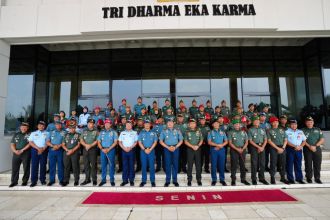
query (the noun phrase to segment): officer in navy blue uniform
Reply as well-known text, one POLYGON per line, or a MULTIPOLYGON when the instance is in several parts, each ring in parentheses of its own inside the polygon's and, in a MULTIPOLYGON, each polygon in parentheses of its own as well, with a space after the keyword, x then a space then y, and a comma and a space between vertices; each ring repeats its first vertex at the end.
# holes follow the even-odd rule
POLYGON ((147 179, 147 168, 149 165, 150 176, 150 180, 152 187, 155 187, 155 169, 154 165, 155 159, 155 150, 154 150, 157 144, 158 137, 156 132, 152 130, 151 129, 151 124, 150 120, 145 120, 144 123, 144 130, 140 131, 138 139, 139 147, 141 148, 140 155, 142 167, 142 181, 139 187, 143 187, 146 183, 147 179))
POLYGON ((102 179, 99 185, 99 186, 103 186, 106 182, 106 178, 108 166, 109 166, 109 170, 110 180, 111 186, 115 186, 115 181, 114 177, 115 171, 115 161, 116 147, 118 139, 118 135, 116 131, 111 128, 111 124, 112 124, 111 120, 107 119, 105 119, 105 129, 101 131, 98 137, 98 146, 101 151, 101 163, 102 179))
POLYGON ((171 178, 172 175, 172 179, 173 183, 177 188, 179 185, 177 181, 177 176, 179 161, 179 147, 182 145, 183 141, 183 137, 180 130, 175 128, 174 127, 174 122, 172 118, 171 120, 167 121, 167 128, 162 131, 160 135, 160 143, 164 148, 165 159, 165 163, 166 169, 165 167, 166 175, 166 181, 164 186, 167 187, 169 186, 171 178))
POLYGON ((49 148, 49 181, 48 186, 52 186, 55 182, 55 178, 56 168, 57 165, 57 175, 60 183, 61 182, 63 181, 64 170, 63 163, 63 152, 62 145, 63 139, 65 135, 65 131, 62 128, 62 126, 61 121, 57 120, 59 121, 55 121, 55 130, 52 131, 48 133, 47 141, 47 145, 49 148))
POLYGON ((32 165, 31 170, 31 185, 29 186, 33 187, 37 185, 39 170, 39 164, 40 166, 40 173, 39 178, 42 185, 46 185, 46 172, 47 156, 48 152, 46 142, 48 134, 45 130, 46 123, 43 121, 39 121, 38 124, 38 130, 34 132, 32 132, 28 140, 31 147, 32 147, 31 154, 32 165))
POLYGON ((220 129, 220 124, 217 120, 213 122, 213 130, 209 132, 207 139, 208 139, 208 145, 210 146, 211 164, 211 173, 212 181, 211 185, 215 187, 217 180, 217 171, 219 171, 219 176, 220 182, 223 186, 227 185, 225 181, 225 163, 226 151, 225 147, 228 143, 227 137, 225 132, 220 129))

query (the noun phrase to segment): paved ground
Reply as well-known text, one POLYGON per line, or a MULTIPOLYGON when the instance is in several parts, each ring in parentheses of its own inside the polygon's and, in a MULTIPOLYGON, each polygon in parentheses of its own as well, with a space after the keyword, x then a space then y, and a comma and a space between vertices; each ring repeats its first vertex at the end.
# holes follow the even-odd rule
POLYGON ((0 192, 0 219, 135 219, 139 220, 146 219, 185 219, 189 220, 226 219, 330 219, 330 188, 302 188, 300 189, 285 189, 285 191, 299 200, 297 203, 261 203, 214 205, 202 205, 188 206, 184 205, 176 206, 128 206, 92 205, 94 206, 80 204, 91 192, 86 191, 7 191, 3 189, 0 192))

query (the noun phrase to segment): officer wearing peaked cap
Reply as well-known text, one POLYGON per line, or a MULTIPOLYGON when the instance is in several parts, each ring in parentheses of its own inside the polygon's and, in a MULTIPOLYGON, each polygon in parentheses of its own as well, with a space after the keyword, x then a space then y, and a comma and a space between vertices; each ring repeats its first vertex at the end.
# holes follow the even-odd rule
POLYGON ((323 145, 325 140, 323 134, 323 133, 320 128, 314 127, 314 119, 310 116, 305 119, 305 128, 303 128, 303 131, 307 139, 306 140, 306 144, 303 150, 304 154, 305 166, 306 178, 308 183, 312 183, 312 178, 314 175, 314 180, 315 182, 320 184, 322 183, 320 174, 321 168, 322 156, 322 152, 321 145, 323 145))

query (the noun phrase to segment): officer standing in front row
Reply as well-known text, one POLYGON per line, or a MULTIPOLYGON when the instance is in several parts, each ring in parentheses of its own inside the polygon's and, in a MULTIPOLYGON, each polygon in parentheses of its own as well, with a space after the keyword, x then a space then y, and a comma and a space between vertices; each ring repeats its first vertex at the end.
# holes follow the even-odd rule
POLYGON ((114 177, 115 171, 115 161, 116 147, 118 139, 118 135, 116 131, 111 128, 112 123, 110 119, 105 119, 105 129, 101 131, 98 137, 98 146, 101 151, 101 172, 102 179, 99 185, 99 186, 103 186, 106 182, 106 180, 107 170, 109 166, 109 170, 110 182, 111 186, 115 186, 115 181, 114 177))
POLYGON ((286 166, 286 152, 287 140, 287 136, 284 130, 280 128, 279 127, 279 119, 276 117, 272 116, 269 120, 270 124, 271 124, 272 128, 267 131, 268 143, 270 146, 270 168, 271 184, 276 184, 275 177, 276 172, 276 168, 278 168, 281 177, 280 181, 288 185, 288 181, 285 176, 286 170, 285 172, 286 166))
POLYGON ((267 142, 267 135, 265 130, 259 126, 260 124, 259 117, 255 115, 252 119, 253 127, 250 128, 248 132, 248 136, 250 145, 251 163, 251 175, 252 183, 253 185, 257 185, 256 174, 258 171, 258 176, 259 182, 264 183, 262 184, 268 185, 268 183, 265 179, 264 173, 265 169, 265 149, 267 142))
POLYGON ((94 127, 95 121, 95 120, 91 118, 89 119, 88 120, 87 129, 83 131, 83 132, 80 137, 80 142, 83 147, 83 156, 84 164, 85 176, 85 180, 80 184, 83 186, 88 184, 91 183, 91 177, 92 175, 93 185, 94 186, 98 185, 97 184, 97 149, 97 142, 98 132, 96 128, 94 127))
POLYGON ((38 130, 34 132, 33 131, 29 137, 29 143, 32 148, 31 153, 31 159, 32 163, 31 172, 31 183, 30 187, 33 187, 37 185, 38 177, 38 173, 42 185, 46 185, 46 172, 47 156, 48 152, 47 148, 46 141, 48 134, 45 130, 46 123, 43 121, 39 121, 37 126, 38 130), (40 166, 40 175, 39 172, 39 164, 40 166))
POLYGON ((306 178, 308 183, 312 183, 312 178, 314 173, 314 181, 319 184, 323 184, 320 178, 321 165, 322 159, 322 152, 321 145, 323 145, 325 140, 324 139, 323 133, 319 128, 315 127, 314 126, 314 121, 312 117, 307 117, 305 121, 306 126, 303 130, 304 133, 307 139, 306 144, 303 150, 304 154, 305 166, 306 178))
POLYGON ((286 167, 287 173, 287 177, 290 184, 295 184, 295 179, 298 183, 302 184, 306 184, 303 180, 303 176, 301 167, 302 165, 302 150, 306 143, 306 137, 302 131, 298 129, 297 128, 297 122, 294 118, 289 121, 291 127, 286 130, 286 133, 288 137, 288 142, 286 150, 287 150, 287 162, 286 167), (295 178, 294 180, 293 172, 293 168, 295 171, 295 178))
POLYGON ((46 143, 49 148, 49 156, 48 154, 49 162, 49 181, 48 186, 52 186, 55 182, 56 166, 57 164, 57 174, 59 182, 63 182, 64 169, 63 164, 63 152, 62 145, 63 139, 65 135, 65 131, 62 128, 62 124, 60 120, 54 122, 55 124, 55 130, 49 132, 48 135, 47 139, 47 143, 46 143))
POLYGON ((223 186, 227 185, 225 181, 225 166, 226 150, 225 148, 228 143, 227 137, 225 132, 220 129, 220 124, 216 119, 213 123, 213 130, 209 132, 208 137, 208 143, 210 147, 211 165, 211 174, 212 180, 211 185, 215 187, 217 180, 217 171, 219 171, 219 176, 220 182, 223 186))
POLYGON ((16 133, 13 137, 11 141, 11 145, 10 146, 13 153, 12 160, 12 166, 11 183, 8 187, 13 187, 17 185, 18 185, 20 167, 23 162, 23 166, 24 174, 22 180, 22 186, 26 186, 30 176, 30 159, 31 161, 30 149, 29 140, 28 142, 29 133, 28 135, 29 124, 25 122, 21 122, 23 123, 20 126, 20 131, 16 133))
POLYGON ((122 179, 123 181, 120 186, 124 186, 128 184, 128 180, 130 182, 130 186, 134 186, 135 172, 134 173, 135 152, 135 148, 137 144, 138 138, 137 132, 132 129, 133 127, 133 122, 130 120, 128 120, 125 126, 125 131, 121 132, 121 133, 118 140, 119 140, 119 146, 121 147, 122 151, 122 164, 123 162, 122 179))
POLYGON ((69 183, 71 170, 73 171, 74 177, 74 186, 78 186, 79 184, 80 172, 80 166, 79 162, 80 158, 80 134, 76 132, 76 124, 73 120, 69 125, 69 131, 65 136, 63 139, 62 146, 63 150, 64 150, 63 154, 64 172, 64 178, 62 183, 60 183, 63 187, 68 185, 69 183))
POLYGON ((245 184, 246 185, 250 185, 250 183, 246 181, 246 171, 245 166, 246 150, 248 146, 248 136, 245 131, 241 130, 240 127, 240 120, 236 119, 232 121, 233 126, 233 130, 229 131, 228 134, 229 145, 231 149, 230 148, 231 166, 231 178, 232 180, 231 185, 234 186, 236 185, 236 174, 238 163, 240 167, 240 173, 241 183, 245 184))
POLYGON ((144 123, 144 129, 141 130, 139 134, 138 139, 139 146, 141 150, 140 152, 140 156, 142 167, 142 182, 140 183, 140 187, 142 187, 146 184, 147 178, 147 167, 149 167, 150 174, 150 178, 151 186, 154 187, 156 186, 155 181, 155 168, 154 164, 155 160, 155 150, 154 150, 157 144, 158 137, 156 132, 152 130, 151 129, 151 121, 149 120, 145 120, 144 123))
POLYGON ((168 187, 170 183, 171 177, 172 175, 172 180, 173 184, 177 187, 179 187, 179 185, 177 181, 177 175, 179 163, 179 147, 182 145, 183 141, 183 137, 180 130, 175 128, 174 127, 174 120, 170 120, 166 122, 167 126, 166 129, 163 130, 160 135, 160 144, 164 147, 165 163, 166 181, 164 185, 164 187, 168 187))
POLYGON ((192 176, 192 170, 194 162, 195 162, 196 174, 196 178, 198 186, 202 186, 201 177, 202 179, 201 172, 202 167, 201 162, 201 153, 202 149, 201 147, 204 141, 203 136, 201 131, 197 126, 196 120, 193 117, 189 122, 189 128, 186 130, 186 134, 184 136, 184 142, 187 147, 187 157, 188 167, 187 171, 188 181, 188 186, 191 186, 192 176))

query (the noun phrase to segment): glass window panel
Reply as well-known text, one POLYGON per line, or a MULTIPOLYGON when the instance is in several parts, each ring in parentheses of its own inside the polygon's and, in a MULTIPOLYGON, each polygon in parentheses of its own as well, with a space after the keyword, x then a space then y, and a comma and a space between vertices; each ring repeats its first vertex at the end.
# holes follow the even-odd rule
POLYGON ((170 92, 170 80, 164 80, 160 79, 160 80, 155 79, 153 80, 142 80, 142 94, 144 95, 149 93, 158 94, 169 94, 170 92))
POLYGON ((116 109, 118 112, 118 109, 121 104, 121 100, 126 97, 127 103, 127 104, 132 106, 130 107, 132 107, 136 104, 138 95, 139 96, 141 96, 142 85, 141 84, 141 80, 113 80, 112 85, 113 105, 116 109))
POLYGON ((82 93, 80 93, 84 96, 85 95, 109 95, 109 81, 82 81, 82 89, 81 87, 82 93))
POLYGON ((225 78, 221 79, 211 79, 211 88, 212 102, 214 108, 216 106, 219 105, 219 107, 222 100, 226 100, 227 105, 230 106, 231 106, 231 88, 230 81, 232 81, 228 78, 225 78))
POLYGON ((326 101, 327 106, 324 107, 324 111, 327 112, 327 116, 328 116, 327 120, 327 124, 326 128, 329 129, 330 129, 330 52, 326 52, 328 53, 324 53, 322 57, 322 70, 323 80, 324 94, 326 101))
POLYGON ((7 84, 8 88, 8 95, 6 99, 5 127, 5 134, 10 134, 14 132, 18 129, 19 124, 23 121, 27 121, 31 122, 32 103, 33 85, 33 74, 29 75, 9 75, 7 84))
POLYGON ((194 94, 196 95, 202 93, 206 94, 205 93, 209 94, 210 92, 210 80, 208 79, 176 79, 176 92, 179 94, 194 94))
POLYGON ((71 86, 71 82, 61 82, 60 93, 60 111, 64 111, 65 112, 67 116, 69 116, 71 112, 70 105, 71 86))

